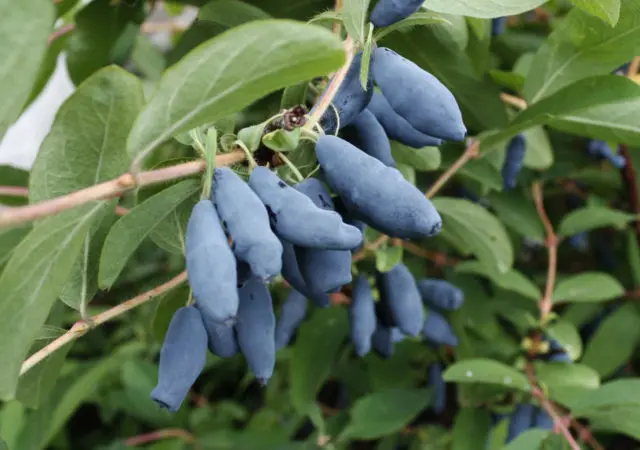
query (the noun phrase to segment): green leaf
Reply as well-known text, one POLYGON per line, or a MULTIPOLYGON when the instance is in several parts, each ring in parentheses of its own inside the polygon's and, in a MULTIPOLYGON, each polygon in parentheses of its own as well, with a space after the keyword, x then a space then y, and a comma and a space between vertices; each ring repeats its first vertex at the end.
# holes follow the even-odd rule
POLYGON ((621 6, 620 0, 571 0, 571 2, 588 13, 609 23, 612 27, 615 26, 619 19, 621 6))
POLYGON ((491 418, 489 412, 478 408, 461 408, 458 412, 455 418, 453 429, 453 440, 451 450, 468 450, 472 448, 479 442, 486 442, 491 430, 491 418))
POLYGON ((344 2, 340 11, 346 31, 352 37, 356 43, 364 43, 366 39, 365 26, 370 0, 350 0, 344 2))
POLYGON ((97 72, 85 82, 67 99, 58 112, 50 131, 41 146, 31 172, 29 191, 31 202, 37 202, 56 197, 115 178, 127 171, 129 164, 129 159, 125 150, 126 140, 133 121, 141 109, 144 101, 141 83, 138 78, 117 67, 108 67, 97 72))
POLYGON ((21 364, 26 355, 39 328, 44 322, 54 302, 60 293, 81 250, 83 241, 93 222, 101 220, 107 203, 103 202, 94 202, 43 220, 29 234, 16 248, 4 271, 0 277, 0 292, 4 292, 0 300, 0 359, 3 363, 0 367, 0 399, 9 400, 14 396, 21 364))
POLYGON ((511 190, 498 193, 494 192, 489 197, 492 207, 501 221, 511 229, 522 236, 541 241, 545 239, 545 231, 533 204, 530 200, 519 191, 515 190, 511 190))
POLYGON ((396 141, 391 141, 392 156, 397 163, 408 165, 419 171, 433 171, 439 168, 441 161, 440 149, 436 147, 426 147, 419 149, 410 148, 396 141))
POLYGON ((625 291, 622 285, 614 278, 606 273, 592 272, 585 272, 580 274, 569 276, 562 279, 558 282, 554 291, 553 298, 553 303, 570 302, 597 302, 610 300, 622 296, 625 291))
POLYGON ((26 225, 18 228, 4 229, 0 230, 0 269, 11 257, 14 250, 25 236, 31 231, 31 225, 26 225))
POLYGON ((199 189, 200 185, 197 180, 184 180, 152 196, 119 219, 111 229, 104 243, 100 261, 98 283, 101 288, 110 288, 124 268, 128 260, 142 242, 156 226, 166 220, 175 209, 186 199, 199 189))
POLYGON ((517 92, 521 91, 524 85, 525 81, 525 76, 515 72, 498 70, 496 69, 491 69, 488 73, 492 80, 499 85, 517 92))
POLYGON ((4 450, 17 449, 16 444, 17 439, 25 422, 26 415, 25 412, 25 407, 18 401, 11 401, 3 404, 0 408, 0 449, 4 450), (4 442, 5 448, 1 447, 4 442))
POLYGON ((582 362, 594 369, 604 378, 612 375, 631 358, 640 340, 640 329, 638 325, 640 317, 634 304, 627 303, 603 319, 601 323, 587 344, 582 362))
POLYGON ((554 156, 552 147, 546 132, 542 126, 536 126, 524 131, 524 135, 526 140, 526 150, 524 164, 527 167, 532 169, 543 170, 549 169, 552 165, 554 160, 554 156))
POLYGON ((377 249, 375 253, 375 259, 376 269, 380 272, 387 272, 391 270, 397 264, 402 261, 403 253, 403 246, 388 246, 381 248, 377 249))
POLYGON ((431 400, 430 390, 426 389, 392 389, 371 394, 356 401, 350 412, 350 420, 339 439, 350 438, 350 439, 371 440, 397 432, 410 423, 421 411, 427 407, 431 400))
POLYGON ((443 228, 453 225, 463 230, 464 240, 469 247, 469 251, 475 255, 482 264, 487 266, 489 270, 504 274, 508 272, 513 264, 514 257, 512 245, 503 226, 494 216, 481 206, 467 200, 443 197, 439 197, 433 200, 434 205, 443 218, 443 228))
POLYGON ((345 60, 342 44, 330 31, 314 25, 306 25, 287 20, 266 20, 252 22, 234 28, 199 46, 166 72, 160 81, 154 95, 143 110, 135 123, 127 144, 128 152, 140 160, 160 144, 173 136, 202 124, 216 120, 241 110, 256 100, 273 91, 329 72, 338 68, 345 60))
POLYGON ((587 417, 592 414, 618 407, 627 406, 631 406, 640 407, 640 378, 622 379, 609 382, 604 384, 594 391, 583 397, 571 405, 573 417, 587 417))
POLYGON ((290 393, 293 406, 301 414, 307 414, 315 404, 316 395, 319 389, 331 372, 333 363, 342 344, 348 333, 348 326, 346 312, 338 308, 317 309, 311 319, 303 323, 298 332, 297 339, 293 348, 290 365, 290 393))
POLYGON ((629 222, 635 219, 635 215, 601 206, 587 206, 572 211, 564 217, 559 227, 558 233, 562 236, 570 236, 584 231, 611 226, 620 230, 624 229, 629 222))
POLYGON ((186 305, 189 298, 190 288, 186 285, 181 285, 163 295, 157 302, 157 307, 151 326, 153 336, 156 342, 161 343, 163 342, 171 320, 176 310, 186 305))
MULTIPOLYGON (((621 4, 620 19, 615 28, 577 8, 572 10, 538 50, 536 54, 526 81, 524 92, 525 98, 529 103, 536 103, 541 99, 578 80, 595 75, 608 74, 640 53, 640 4, 634 0, 622 0, 621 4)), ((595 0, 591 3, 603 4, 601 0, 595 0)), ((575 101, 576 97, 564 97, 573 99, 570 103, 575 101)))
MULTIPOLYGON (((634 230, 628 230, 626 238, 627 240, 627 257, 629 265, 631 269, 631 273, 634 283, 636 287, 640 286, 640 247, 634 230)), ((2 247, 0 244, 0 250, 2 247)), ((1 257, 0 259, 0 265, 1 263, 1 257)))
POLYGON ((361 85, 365 92, 368 88, 367 85, 368 85, 370 66, 374 42, 373 39, 373 30, 374 28, 372 24, 369 24, 368 32, 365 41, 363 45, 361 61, 360 80, 361 85))
POLYGON ((11 124, 19 117, 25 103, 29 97, 34 83, 38 75, 40 66, 47 47, 47 39, 54 21, 55 8, 51 1, 45 0, 23 0, 16 2, 9 0, 0 0, 0 43, 0 59, 4 68, 0 71, 0 96, 2 103, 0 110, 0 140, 11 124))
POLYGON ((250 21, 257 20, 269 19, 271 16, 259 8, 243 1, 235 0, 215 0, 207 3, 198 10, 198 20, 213 22, 228 28, 232 28, 243 24, 250 21))
POLYGON ((395 31, 404 30, 416 27, 436 24, 451 25, 450 21, 438 14, 431 12, 419 11, 402 20, 382 29, 377 30, 374 35, 374 38, 377 42, 390 33, 395 31))
POLYGON ((238 139, 244 143, 247 148, 252 152, 256 151, 259 147, 261 143, 263 134, 265 129, 267 125, 267 121, 262 123, 244 128, 238 131, 237 135, 238 139))
POLYGON ((289 86, 284 90, 281 101, 280 109, 288 109, 296 106, 305 104, 306 102, 309 85, 308 81, 304 81, 290 86, 289 86))
POLYGON ((444 381, 459 383, 479 383, 497 385, 528 392, 531 388, 525 375, 513 368, 497 361, 481 358, 477 358, 459 361, 448 367, 443 374, 444 381))
POLYGON ((149 237, 158 246, 167 251, 176 255, 184 256, 185 252, 185 245, 184 238, 191 211, 200 198, 200 194, 196 191, 176 207, 167 217, 167 218, 156 225, 150 233, 149 237))
POLYGON ((515 292, 535 301, 537 301, 541 298, 542 294, 539 288, 529 279, 519 271, 512 269, 505 273, 499 274, 491 270, 478 261, 466 261, 457 264, 455 268, 456 272, 475 274, 484 276, 490 279, 495 284, 504 289, 515 292))
POLYGON ((437 12, 453 14, 464 16, 483 18, 492 18, 504 16, 516 15, 532 9, 546 2, 543 0, 523 0, 498 2, 494 1, 460 0, 428 0, 424 2, 423 7, 437 12))
MULTIPOLYGON (((132 25, 134 31, 137 35, 138 25, 144 18, 142 2, 130 3, 121 2, 115 3, 110 0, 94 0, 75 15, 75 29, 69 40, 66 52, 67 68, 71 79, 77 86, 99 69, 113 62, 117 62, 114 53, 117 48, 118 41, 132 25)), ((125 47, 125 55, 132 51, 132 46, 125 47)), ((132 45, 135 38, 134 33, 130 41, 132 45)))
POLYGON ((584 395, 589 395, 600 386, 600 378, 598 373, 588 366, 581 364, 567 364, 560 362, 548 363, 537 361, 534 364, 535 367, 536 379, 542 383, 548 390, 548 394, 551 399, 564 404, 571 404, 584 395))
POLYGON ((285 152, 295 150, 298 146, 300 141, 301 129, 296 127, 293 131, 289 131, 282 129, 278 129, 266 134, 261 138, 265 146, 275 151, 285 152))
POLYGON ((575 325, 568 321, 560 319, 556 321, 546 328, 546 332, 551 338, 557 341, 574 361, 581 357, 582 351, 582 341, 579 333, 575 325))
POLYGON ((552 432, 536 428, 526 430, 505 446, 500 450, 543 450, 543 442, 552 432))

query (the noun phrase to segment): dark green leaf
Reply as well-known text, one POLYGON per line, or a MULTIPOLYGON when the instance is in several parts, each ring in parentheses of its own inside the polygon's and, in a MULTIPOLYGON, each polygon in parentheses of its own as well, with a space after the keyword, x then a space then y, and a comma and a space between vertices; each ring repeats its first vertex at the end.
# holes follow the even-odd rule
POLYGON ((265 146, 276 151, 285 152, 294 150, 298 147, 300 140, 301 128, 296 128, 290 132, 283 129, 278 129, 266 134, 262 137, 262 141, 265 146))
POLYGON ((623 295, 625 291, 622 285, 614 278, 606 273, 592 272, 585 272, 580 274, 569 276, 560 280, 557 284, 553 294, 553 303, 572 302, 596 302, 610 300, 623 295))
POLYGON ((499 385, 510 388, 528 392, 531 388, 525 375, 513 368, 497 361, 480 358, 459 361, 448 367, 443 374, 444 381, 460 383, 479 383, 499 385))
POLYGON ((629 221, 634 220, 635 216, 631 214, 601 206, 586 206, 572 211, 563 218, 558 231, 561 236, 570 236, 584 231, 611 226, 622 229, 627 225, 629 221))
POLYGON ((228 28, 232 28, 254 20, 270 19, 270 15, 258 7, 242 1, 236 0, 214 0, 209 2, 198 11, 198 20, 213 22, 228 28))
POLYGON ((640 379, 635 378, 633 379, 624 379, 612 381, 602 385, 596 390, 583 397, 572 405, 572 414, 576 417, 587 417, 592 414, 602 411, 610 410, 617 407, 627 406, 640 407, 640 379))
POLYGON ((526 430, 505 446, 500 450, 542 450, 543 441, 550 435, 550 431, 535 428, 533 429, 526 430))
POLYGON ((479 442, 486 442, 491 429, 491 418, 489 413, 481 409, 471 408, 462 408, 457 413, 453 427, 453 440, 451 450, 467 450, 473 448, 479 442))
POLYGON ((615 26, 619 19, 621 6, 620 0, 571 0, 571 2, 588 13, 601 19, 609 23, 612 27, 615 26))
POLYGON ((436 24, 451 25, 451 22, 441 15, 430 12, 422 11, 418 11, 407 18, 393 24, 377 31, 374 36, 375 40, 380 40, 385 36, 395 31, 404 30, 419 26, 426 26, 436 24))
POLYGON ((466 0, 428 0, 423 3, 425 8, 439 12, 473 17, 486 18, 514 15, 530 10, 544 3, 544 0, 521 0, 505 2, 466 0))
POLYGON ((537 301, 541 298, 542 294, 540 290, 535 284, 519 271, 512 269, 505 273, 499 274, 491 270, 478 261, 466 261, 456 265, 456 272, 476 274, 484 276, 488 278, 497 285, 504 289, 516 292, 532 300, 537 301))
POLYGON ((501 221, 511 229, 522 236, 541 241, 545 239, 545 231, 533 204, 529 199, 520 192, 516 190, 511 190, 498 193, 492 193, 489 197, 492 206, 501 221))
POLYGON ((440 150, 436 147, 426 147, 419 149, 410 148, 396 141, 391 141, 391 147, 394 160, 398 163, 410 166, 419 171, 432 171, 438 169, 441 161, 440 150))

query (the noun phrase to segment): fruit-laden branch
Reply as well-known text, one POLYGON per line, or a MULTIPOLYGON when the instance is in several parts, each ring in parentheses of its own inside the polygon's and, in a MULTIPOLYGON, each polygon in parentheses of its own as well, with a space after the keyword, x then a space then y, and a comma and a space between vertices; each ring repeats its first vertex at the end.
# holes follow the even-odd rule
POLYGON ((24 362, 21 368, 20 375, 24 375, 28 371, 52 353, 89 332, 95 326, 100 325, 151 300, 168 291, 182 284, 187 281, 187 274, 185 270, 172 279, 151 290, 141 294, 118 305, 108 310, 91 317, 89 320, 76 322, 67 332, 49 344, 33 354, 24 362))
POLYGON ((552 308, 552 299, 555 283, 557 268, 557 251, 558 239, 544 207, 543 191, 541 182, 537 182, 533 184, 532 191, 535 206, 539 217, 542 222, 546 232, 546 246, 548 250, 548 267, 546 284, 544 294, 539 303, 540 317, 541 323, 544 324, 548 318, 552 308))

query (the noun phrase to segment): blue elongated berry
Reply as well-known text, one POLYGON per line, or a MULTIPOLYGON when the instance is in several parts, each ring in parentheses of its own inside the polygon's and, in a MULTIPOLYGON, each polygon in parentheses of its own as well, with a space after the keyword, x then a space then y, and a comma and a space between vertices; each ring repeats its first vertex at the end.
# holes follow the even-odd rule
POLYGON ((394 352, 394 342, 392 336, 392 329, 378 324, 372 336, 371 343, 373 348, 378 355, 386 359, 391 358, 394 352))
POLYGON ((371 349, 372 336, 376 329, 376 318, 374 301, 372 291, 368 281, 365 276, 361 274, 356 279, 353 284, 352 295, 352 301, 349 308, 350 331, 352 343, 358 356, 362 357, 369 353, 371 349))
POLYGON ((395 168, 388 167, 376 159, 360 151, 353 145, 337 137, 324 135, 319 138, 316 145, 316 156, 323 170, 327 182, 341 197, 346 207, 376 229, 393 237, 406 238, 417 238, 433 236, 440 231, 442 224, 441 217, 431 202, 395 168))
POLYGON ((376 27, 386 27, 391 25, 406 18, 417 11, 419 9, 423 2, 422 0, 379 0, 371 13, 370 20, 374 25, 376 27))
POLYGON ((353 59, 352 63, 348 70, 344 80, 334 98, 332 103, 333 107, 330 106, 322 116, 320 123, 326 134, 335 134, 340 129, 352 123, 355 119, 366 107, 370 101, 374 90, 372 77, 369 75, 366 92, 362 87, 360 79, 362 52, 358 52, 353 59))
POLYGON ((239 290, 240 302, 238 313, 238 320, 235 326, 239 346, 250 369, 263 386, 271 378, 275 364, 275 319, 270 292, 267 286, 257 278, 252 278, 239 290))
POLYGON ((606 141, 596 140, 590 140, 587 146, 587 150, 590 155, 594 157, 608 160, 615 168, 621 169, 625 167, 626 161, 624 157, 618 154, 614 153, 614 151, 609 145, 606 141))
POLYGON ((215 355, 224 358, 229 358, 235 355, 239 350, 238 345, 233 326, 222 324, 208 318, 206 315, 202 314, 202 318, 207 334, 209 351, 215 355))
POLYGON ((382 126, 388 138, 417 149, 429 146, 440 146, 444 141, 440 139, 423 133, 414 128, 407 120, 394 111, 388 101, 382 94, 374 93, 370 102, 367 108, 375 117, 382 126))
POLYGON ((237 258, 248 263, 253 274, 262 279, 267 280, 281 273, 281 262, 282 246, 279 240, 271 230, 269 218, 266 208, 260 199, 246 183, 229 168, 215 168, 212 195, 219 216, 231 236, 233 243, 233 250, 237 258))
POLYGON ((395 112, 404 118, 415 128, 421 132, 437 138, 458 141, 463 140, 466 134, 461 112, 454 96, 438 79, 412 62, 404 58, 395 52, 385 47, 380 47, 375 50, 371 65, 371 70, 374 80, 395 112))
POLYGON ((507 19, 507 17, 499 17, 492 19, 491 26, 491 35, 495 37, 496 36, 503 34, 505 30, 507 19))
MULTIPOLYGON (((334 202, 336 211, 340 214, 344 222, 355 227, 364 235, 366 227, 366 223, 358 219, 355 214, 351 213, 347 208, 342 199, 339 196, 334 199, 334 202)), ((361 250, 364 245, 364 238, 363 243, 358 247, 351 250, 352 254, 357 252, 361 250)))
POLYGON ((422 329, 423 336, 429 341, 435 344, 441 344, 453 346, 457 346, 458 342, 458 339, 451 326, 443 316, 432 310, 428 310, 422 329))
POLYGON ((151 397, 156 403, 172 412, 176 412, 182 404, 192 386, 202 371, 206 362, 207 342, 207 333, 199 310, 192 306, 179 308, 174 314, 168 328, 160 355, 158 378, 158 383, 151 393, 151 397))
POLYGON ((433 411, 437 414, 441 414, 446 408, 446 384, 442 376, 443 369, 441 363, 433 363, 428 370, 428 377, 429 385, 434 389, 434 397, 432 407, 433 411))
POLYGON ((444 280, 434 279, 423 279, 418 282, 418 287, 423 300, 427 305, 438 308, 448 310, 456 310, 460 308, 464 301, 464 295, 462 291, 452 284, 444 280))
POLYGON ((364 238, 357 228, 343 223, 339 213, 319 208, 305 195, 288 185, 275 174, 265 167, 258 167, 253 170, 249 180, 250 187, 255 191, 267 208, 270 216, 272 226, 280 237, 296 245, 313 248, 340 250, 350 250, 360 245, 364 238))
POLYGON ((506 443, 508 443, 533 426, 534 405, 529 404, 519 404, 511 415, 511 417, 508 428, 506 443))
POLYGON ((399 328, 395 327, 394 327, 390 329, 391 335, 391 339, 393 343, 397 343, 402 341, 406 339, 406 334, 403 333, 399 328))
POLYGON ((229 245, 213 203, 206 199, 198 202, 194 207, 188 222, 186 234, 186 266, 190 286, 199 308, 206 317, 221 323, 227 323, 232 322, 237 314, 238 304, 236 260, 229 245))
MULTIPOLYGON (((307 286, 314 292, 331 292, 351 282, 352 278, 351 269, 351 250, 332 250, 316 249, 296 246, 295 250, 299 268, 307 286)), ((311 199, 317 207, 329 211, 335 211, 333 202, 330 195, 319 180, 313 178, 309 178, 294 187, 311 199)))
POLYGON ((534 427, 546 430, 553 430, 554 424, 552 417, 544 410, 536 406, 534 413, 533 420, 533 427, 534 427))
POLYGON ((325 292, 314 292, 308 287, 300 271, 296 256, 294 245, 284 241, 283 242, 283 258, 282 275, 287 282, 296 290, 312 301, 318 306, 322 308, 328 307, 330 303, 330 298, 325 292))
POLYGON ((424 320, 424 311, 422 302, 418 288, 414 279, 407 267, 403 264, 399 263, 390 270, 384 273, 379 277, 380 283, 379 287, 381 296, 381 301, 386 304, 397 327, 404 333, 413 336, 418 336, 422 328, 424 320))
POLYGON ((278 350, 287 346, 291 340, 295 332, 304 319, 307 311, 307 300, 305 296, 297 291, 292 289, 289 293, 281 309, 280 314, 276 322, 275 337, 275 348, 278 350))
POLYGON ((517 178, 523 166, 526 149, 526 142, 523 135, 519 134, 512 139, 508 144, 505 158, 502 169, 503 184, 503 188, 507 190, 515 188, 517 182, 517 178))
POLYGON ((392 156, 391 147, 389 140, 384 129, 370 110, 366 109, 356 117, 351 126, 344 129, 343 138, 354 145, 361 150, 390 167, 395 167, 395 162, 392 156))

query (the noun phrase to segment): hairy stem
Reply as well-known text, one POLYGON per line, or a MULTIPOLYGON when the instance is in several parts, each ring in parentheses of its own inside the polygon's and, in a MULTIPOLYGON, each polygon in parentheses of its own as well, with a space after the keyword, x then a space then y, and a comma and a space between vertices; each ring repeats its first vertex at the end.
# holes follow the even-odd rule
POLYGON ((24 187, 8 186, 0 186, 0 196, 23 197, 28 197, 28 188, 24 187))
POLYGON ((85 321, 76 322, 67 332, 30 356, 22 365, 20 375, 23 375, 40 362, 56 351, 84 335, 94 327, 100 325, 117 317, 137 307, 182 284, 187 281, 187 274, 185 270, 172 279, 153 289, 139 295, 103 312, 96 315, 85 321))
POLYGON ((515 107, 520 110, 523 110, 527 108, 527 104, 525 100, 516 96, 504 93, 500 93, 500 97, 503 103, 515 107))

